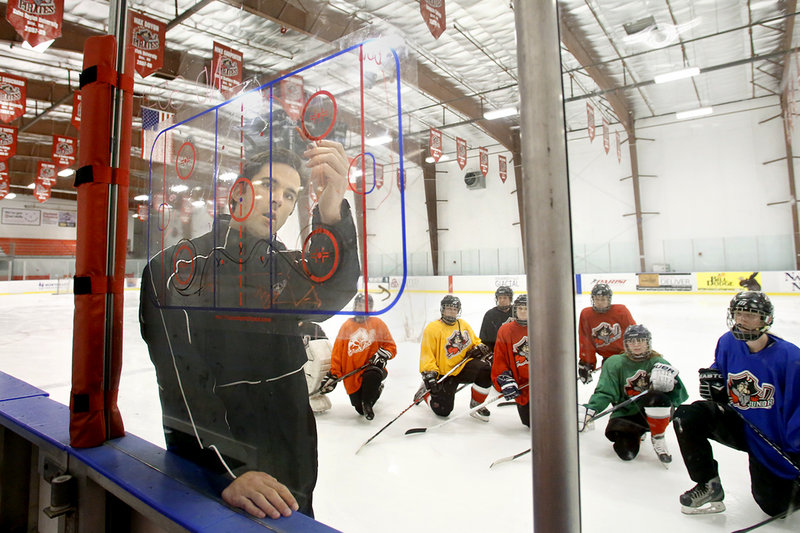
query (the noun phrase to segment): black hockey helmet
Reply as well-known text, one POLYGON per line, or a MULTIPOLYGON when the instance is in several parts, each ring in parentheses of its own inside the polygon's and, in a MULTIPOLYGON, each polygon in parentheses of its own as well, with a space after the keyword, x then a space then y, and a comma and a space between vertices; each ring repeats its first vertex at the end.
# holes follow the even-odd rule
POLYGON ((518 317, 517 312, 518 307, 523 307, 523 306, 527 309, 528 299, 526 293, 521 295, 517 296, 513 303, 513 311, 512 313, 515 321, 523 326, 527 326, 527 319, 521 321, 518 317))
POLYGON ((510 299, 508 300, 513 302, 514 296, 513 290, 508 286, 503 285, 498 287, 495 292, 495 299, 498 304, 498 298, 501 296, 506 296, 510 299))
POLYGON ((635 361, 640 361, 648 359, 650 357, 652 350, 652 337, 651 332, 643 325, 639 324, 635 324, 628 327, 624 333, 624 340, 625 352, 629 358, 635 361), (632 354, 629 348, 629 342, 634 340, 643 340, 647 342, 647 347, 645 351, 640 354, 632 354))
POLYGON ((735 295, 731 301, 728 309, 727 318, 727 326, 736 339, 745 341, 756 340, 770 328, 773 322, 774 316, 774 306, 766 294, 760 291, 744 291, 735 295), (760 328, 753 330, 742 330, 735 320, 734 313, 737 311, 744 311, 758 314, 762 317, 763 324, 760 328))
POLYGON ((457 309, 457 316, 459 316, 461 312, 461 303, 459 298, 453 295, 447 294, 441 301, 440 306, 441 320, 450 325, 455 323, 456 319, 454 318, 445 317, 444 313, 445 307, 452 307, 457 309))
POLYGON ((608 284, 602 283, 598 283, 592 288, 591 292, 591 296, 592 306, 595 311, 602 313, 606 312, 610 309, 613 293, 611 289, 608 284), (608 305, 601 308, 596 305, 595 300, 596 296, 604 296, 608 298, 608 305))

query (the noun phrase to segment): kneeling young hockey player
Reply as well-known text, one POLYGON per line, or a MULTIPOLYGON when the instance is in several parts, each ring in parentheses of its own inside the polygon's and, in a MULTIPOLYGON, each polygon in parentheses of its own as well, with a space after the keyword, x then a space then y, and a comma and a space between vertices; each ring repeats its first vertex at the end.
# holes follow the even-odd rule
POLYGON ((529 346, 527 330, 528 313, 527 300, 527 295, 519 295, 513 303, 513 321, 505 323, 499 328, 494 349, 494 355, 492 367, 492 380, 496 389, 502 393, 506 400, 515 400, 521 422, 526 426, 530 427, 529 407, 529 392, 527 388, 519 389, 529 383, 529 346))
MULTIPOLYGON (((357 412, 368 420, 372 420, 374 416, 373 406, 377 401, 383 389, 383 381, 387 376, 386 364, 388 360, 394 358, 397 352, 396 345, 385 323, 377 317, 361 314, 347 320, 341 327, 334 344, 331 357, 330 371, 323 380, 320 388, 323 395, 331 392, 342 378, 351 403, 357 412)), ((361 293, 355 297, 354 310, 358 313, 366 313, 365 298, 361 293)), ((373 298, 368 296, 369 310, 373 309, 373 298)))
POLYGON ((700 369, 700 395, 703 400, 677 408, 673 422, 680 448, 690 477, 697 485, 679 497, 683 512, 687 514, 703 514, 725 511, 724 494, 710 440, 748 453, 752 495, 761 509, 771 517, 784 516, 800 506, 800 349, 793 344, 767 332, 773 322, 774 308, 766 294, 756 291, 745 291, 736 295, 729 304, 727 323, 729 330, 718 340, 712 367, 700 369))
POLYGON ((605 432, 606 437, 613 442, 613 449, 622 460, 629 461, 637 456, 643 435, 649 430, 653 447, 660 461, 666 466, 672 459, 665 442, 665 431, 669 424, 671 411, 689 397, 678 375, 678 370, 670 365, 660 354, 651 348, 651 333, 644 325, 632 325, 627 328, 624 335, 624 352, 608 358, 603 365, 597 386, 588 403, 579 408, 579 430, 583 431, 591 426, 591 421, 595 414, 611 404, 616 405, 643 392, 648 391, 634 402, 613 412, 605 432))

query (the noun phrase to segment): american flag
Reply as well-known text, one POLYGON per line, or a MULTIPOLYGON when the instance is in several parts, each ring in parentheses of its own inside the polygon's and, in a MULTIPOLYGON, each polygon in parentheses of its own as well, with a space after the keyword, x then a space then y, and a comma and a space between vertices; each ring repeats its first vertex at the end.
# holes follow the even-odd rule
POLYGON ((164 164, 173 159, 172 135, 172 130, 166 132, 155 140, 159 132, 172 125, 174 114, 167 112, 141 106, 142 130, 142 158, 147 161, 151 161, 151 149, 152 151, 152 162, 164 164))

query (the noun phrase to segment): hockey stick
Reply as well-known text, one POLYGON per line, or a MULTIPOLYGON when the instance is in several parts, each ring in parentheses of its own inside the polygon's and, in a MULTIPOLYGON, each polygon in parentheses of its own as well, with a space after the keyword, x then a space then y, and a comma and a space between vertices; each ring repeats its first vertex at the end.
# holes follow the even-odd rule
MULTIPOLYGON (((434 430, 442 427, 453 421, 471 414, 505 397, 501 394, 491 399, 488 398, 478 405, 469 409, 469 410, 436 425, 429 427, 417 427, 408 429, 405 433, 405 435, 424 433, 430 430, 434 430)), ((521 390, 529 386, 526 384, 518 388, 521 390)))
MULTIPOLYGON (((587 425, 598 419, 610 414, 617 410, 622 408, 630 404, 648 393, 649 389, 640 393, 630 398, 595 415, 584 424, 587 425)), ((506 457, 499 459, 490 465, 490 468, 495 465, 505 462, 511 461, 530 452, 531 448, 511 456, 506 457)))
MULTIPOLYGON (((340 377, 335 379, 332 383, 338 383, 343 380, 365 369, 370 363, 369 361, 360 367, 340 377)), ((319 389, 313 392, 309 393, 309 396, 313 396, 317 394, 321 394, 322 386, 319 389)))
POLYGON ((787 511, 774 516, 768 518, 750 526, 745 528, 733 531, 732 533, 746 533, 754 530, 760 527, 768 524, 778 519, 781 519, 786 517, 790 514, 790 510, 788 508, 787 511))
POLYGON ((529 448, 522 452, 509 456, 501 458, 495 461, 490 465, 490 469, 496 465, 506 462, 512 461, 531 452, 533 448, 529 448))
POLYGON ((776 452, 790 465, 794 468, 796 472, 800 475, 800 468, 781 448, 765 435, 761 431, 761 430, 746 418, 730 403, 728 404, 737 415, 768 445, 776 452))
MULTIPOLYGON (((361 445, 355 452, 356 455, 369 443, 404 414, 413 407, 423 401, 426 397, 430 395, 430 390, 427 390, 420 398, 416 399, 393 419, 363 443, 361 445)), ((470 358, 465 357, 465 358, 444 375, 436 381, 437 385, 445 379, 451 375, 455 371, 466 363, 470 358)))

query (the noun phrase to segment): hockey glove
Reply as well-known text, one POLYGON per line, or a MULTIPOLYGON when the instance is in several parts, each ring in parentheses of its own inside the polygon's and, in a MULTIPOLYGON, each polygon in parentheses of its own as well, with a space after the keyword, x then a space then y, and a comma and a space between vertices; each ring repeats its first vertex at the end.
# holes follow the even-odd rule
POLYGON ((329 371, 323 379, 320 386, 320 394, 328 394, 334 390, 338 382, 338 378, 331 373, 329 371))
POLYGON ((595 409, 591 409, 584 405, 578 404, 578 432, 590 431, 594 429, 594 423, 592 419, 596 413, 595 409))
POLYGON ((588 363, 583 361, 579 361, 578 366, 578 372, 580 381, 584 384, 590 383, 593 379, 592 372, 594 371, 594 367, 588 363))
POLYGON ((497 376, 497 383, 500 387, 503 395, 506 400, 513 400, 521 395, 517 384, 512 375, 511 371, 507 370, 497 376))
POLYGON ((377 351, 370 359, 370 364, 371 364, 381 369, 384 369, 388 360, 391 359, 392 355, 389 351, 381 347, 377 351))
POLYGON ((434 371, 427 371, 422 373, 422 377, 425 388, 429 391, 434 392, 438 387, 437 378, 438 380, 438 373, 434 371))
POLYGON ((493 354, 491 350, 487 345, 481 343, 469 349, 466 355, 468 358, 472 358, 487 362, 491 362, 491 357, 493 354))
POLYGON ((699 392, 701 397, 706 400, 726 404, 728 403, 728 395, 725 380, 721 374, 717 369, 709 368, 701 368, 699 371, 699 392))
POLYGON ((653 391, 666 393, 672 391, 675 385, 675 380, 679 372, 677 369, 667 364, 661 363, 656 363, 651 371, 650 378, 650 385, 653 391))

